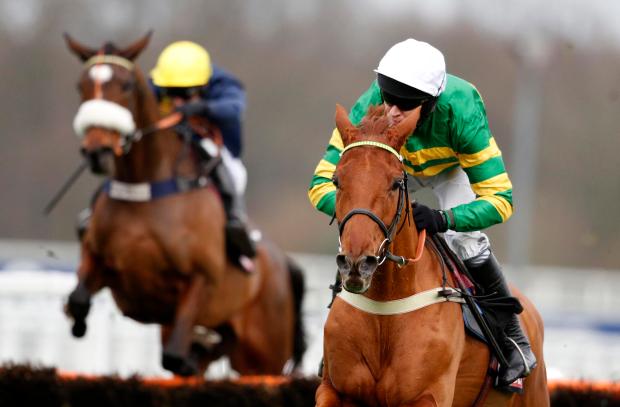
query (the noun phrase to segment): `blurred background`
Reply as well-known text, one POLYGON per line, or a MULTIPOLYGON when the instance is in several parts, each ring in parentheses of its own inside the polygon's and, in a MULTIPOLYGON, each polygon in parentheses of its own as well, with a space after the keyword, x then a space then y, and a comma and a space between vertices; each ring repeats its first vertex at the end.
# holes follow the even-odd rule
MULTIPOLYGON (((224 2, 148 0, 0 0, 0 138, 2 145, 0 152, 0 261, 6 273, 37 269, 72 270, 77 261, 74 232, 75 215, 86 206, 99 180, 88 174, 81 178, 49 217, 42 216, 42 208, 79 163, 78 142, 71 128, 79 102, 76 85, 82 66, 66 48, 61 34, 66 31, 81 42, 96 48, 110 39, 122 47, 141 37, 149 29, 155 30, 150 44, 137 63, 148 73, 162 48, 172 41, 188 39, 205 45, 215 63, 235 73, 245 84, 248 96, 243 156, 250 175, 247 198, 250 215, 271 239, 306 262, 318 287, 326 287, 333 274, 332 257, 337 249, 337 229, 328 226, 329 219, 312 208, 306 194, 315 166, 321 158, 332 131, 335 103, 350 107, 374 78, 373 68, 392 44, 409 37, 429 42, 444 52, 448 71, 475 84, 485 100, 490 126, 498 143, 514 185, 515 216, 507 223, 488 230, 495 250, 513 278, 538 303, 549 326, 556 326, 557 341, 548 353, 558 353, 556 365, 569 354, 578 355, 584 334, 592 340, 602 364, 609 350, 620 343, 619 303, 612 290, 620 274, 620 217, 617 203, 620 199, 620 120, 620 3, 603 0, 565 0, 502 2, 490 0, 354 0, 333 1, 231 0, 224 2)), ((318 324, 325 314, 320 299, 310 313, 318 324)), ((620 378, 620 359, 604 376, 620 378)), ((11 360, 11 352, 5 343, 2 360, 11 360)), ((584 370, 573 370, 568 375, 587 376, 584 370)), ((5 290, 4 299, 21 289, 5 290)), ((428 193, 421 198, 433 201, 428 193)))

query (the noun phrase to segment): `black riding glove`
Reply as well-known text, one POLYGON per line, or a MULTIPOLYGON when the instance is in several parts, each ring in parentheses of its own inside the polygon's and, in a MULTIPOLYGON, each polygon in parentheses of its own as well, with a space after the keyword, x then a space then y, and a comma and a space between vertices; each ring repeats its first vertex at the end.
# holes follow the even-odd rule
POLYGON ((431 236, 437 233, 442 233, 448 230, 448 226, 443 214, 442 211, 436 210, 422 204, 415 202, 412 204, 414 221, 418 230, 420 231, 426 229, 427 233, 431 236))
POLYGON ((177 111, 181 113, 186 117, 197 116, 208 118, 210 117, 210 110, 207 102, 203 100, 197 100, 199 101, 194 101, 186 103, 176 108, 177 111))

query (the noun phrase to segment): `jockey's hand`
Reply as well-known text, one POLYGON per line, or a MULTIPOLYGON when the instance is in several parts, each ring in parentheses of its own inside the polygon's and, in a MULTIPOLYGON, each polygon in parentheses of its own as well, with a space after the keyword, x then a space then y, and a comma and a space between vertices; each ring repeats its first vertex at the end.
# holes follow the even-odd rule
POLYGON ((191 101, 177 107, 176 110, 181 113, 186 117, 197 116, 208 118, 210 117, 210 110, 206 101, 200 100, 191 101))
POLYGON ((415 202, 412 204, 414 221, 417 229, 420 231, 426 229, 428 235, 431 236, 437 233, 444 233, 448 228, 445 219, 441 211, 430 208, 427 206, 415 202))

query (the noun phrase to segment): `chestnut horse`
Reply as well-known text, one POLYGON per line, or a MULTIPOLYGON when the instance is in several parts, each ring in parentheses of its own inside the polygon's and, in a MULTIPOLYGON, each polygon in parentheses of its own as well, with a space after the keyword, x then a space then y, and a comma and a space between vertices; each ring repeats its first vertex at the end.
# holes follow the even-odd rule
MULTIPOLYGON (((480 405, 479 399, 489 364, 490 353, 486 345, 465 334, 460 304, 462 297, 450 286, 455 286, 451 276, 443 283, 444 270, 439 258, 424 242, 425 231, 419 235, 413 222, 409 222, 407 209, 406 176, 398 152, 417 123, 419 112, 415 112, 397 125, 391 126, 381 106, 372 108, 358 127, 352 125, 344 108, 337 106, 336 123, 343 140, 344 150, 335 172, 334 183, 337 187, 336 214, 339 224, 341 246, 337 261, 344 290, 334 302, 324 328, 324 364, 322 381, 316 393, 317 407, 384 406, 419 407, 480 405), (445 287, 453 294, 443 298, 438 292, 445 287)), ((515 290, 525 309, 520 316, 539 364, 525 380, 523 395, 507 394, 492 390, 486 400, 486 406, 549 406, 545 368, 542 352, 543 328, 541 319, 531 302, 515 290)))
POLYGON ((225 211, 219 194, 201 173, 202 165, 186 141, 168 127, 183 118, 177 113, 161 119, 157 101, 142 72, 134 61, 150 40, 150 34, 123 50, 108 42, 99 50, 86 47, 66 35, 67 46, 84 62, 84 69, 78 85, 82 103, 74 124, 82 140, 82 152, 90 158, 91 169, 108 174, 112 187, 98 195, 94 203, 90 225, 81 242, 81 261, 78 271, 78 283, 66 306, 67 313, 74 319, 73 334, 81 337, 86 331, 85 318, 89 309, 92 295, 105 287, 109 287, 117 305, 125 315, 139 322, 161 324, 162 362, 165 368, 182 375, 203 374, 209 363, 222 355, 228 356, 234 369, 242 374, 281 374, 288 361, 299 363, 305 348, 300 312, 303 289, 303 275, 279 249, 265 239, 259 243, 253 273, 242 271, 227 259, 225 243, 225 211), (149 184, 172 179, 180 191, 155 199, 149 199, 149 184), (124 197, 112 196, 113 188, 124 197))

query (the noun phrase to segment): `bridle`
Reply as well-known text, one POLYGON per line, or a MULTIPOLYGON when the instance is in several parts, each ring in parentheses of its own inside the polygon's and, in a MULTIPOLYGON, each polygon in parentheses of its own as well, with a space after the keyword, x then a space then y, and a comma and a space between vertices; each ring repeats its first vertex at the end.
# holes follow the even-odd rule
MULTIPOLYGON (((174 112, 157 121, 157 122, 151 125, 121 134, 121 145, 123 154, 127 154, 131 148, 132 144, 141 140, 142 137, 156 132, 174 127, 183 121, 184 117, 180 112, 174 112)), ((130 72, 135 77, 135 64, 130 60, 118 55, 114 55, 104 54, 100 52, 89 59, 84 64, 84 69, 103 64, 108 64, 122 67, 130 72)), ((94 84, 94 98, 90 100, 103 100, 102 82, 99 77, 93 78, 94 84)))
MULTIPOLYGON (((400 232, 405 223, 397 230, 398 225, 403 215, 403 210, 408 223, 410 220, 410 208, 407 184, 407 175, 403 168, 403 178, 398 181, 398 188, 399 194, 396 212, 389 226, 388 226, 374 213, 370 210, 362 208, 355 208, 349 211, 338 224, 339 234, 339 252, 341 249, 340 239, 346 224, 354 215, 362 215, 366 216, 379 226, 384 235, 384 239, 376 252, 377 265, 381 265, 386 259, 395 262, 399 267, 403 267, 408 264, 419 261, 422 255, 426 236, 426 231, 424 230, 420 233, 415 258, 408 258, 393 254, 389 249, 394 237, 400 232)), ((365 146, 375 147, 383 149, 397 157, 402 164, 402 156, 393 148, 386 144, 378 142, 366 140, 352 143, 345 147, 341 153, 341 157, 346 152, 353 148, 365 146)), ((335 213, 330 223, 334 223, 335 213)))

